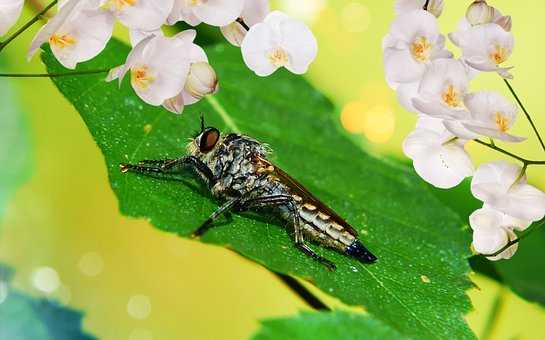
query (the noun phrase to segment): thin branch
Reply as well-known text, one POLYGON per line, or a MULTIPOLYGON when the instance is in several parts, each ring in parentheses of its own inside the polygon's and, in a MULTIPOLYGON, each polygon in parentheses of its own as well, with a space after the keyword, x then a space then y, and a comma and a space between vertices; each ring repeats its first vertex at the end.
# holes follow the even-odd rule
POLYGON ((518 243, 532 233, 537 229, 542 226, 545 225, 545 221, 542 222, 534 225, 527 230, 522 234, 515 239, 514 240, 510 240, 506 245, 499 250, 491 254, 478 254, 486 257, 494 257, 500 254, 512 246, 518 243))
POLYGON ((236 21, 247 31, 251 30, 250 29, 250 27, 246 24, 242 18, 237 18, 236 21))
POLYGON ((531 160, 521 157, 510 152, 497 146, 494 144, 485 142, 475 138, 474 142, 475 142, 482 145, 499 152, 518 160, 522 162, 525 166, 532 165, 545 165, 545 160, 531 160))
POLYGON ((0 43, 0 51, 1 51, 12 41, 37 21, 50 9, 55 5, 57 4, 57 0, 54 0, 40 12, 24 25, 23 26, 4 41, 0 43))
POLYGON ((428 10, 429 2, 431 0, 426 0, 426 1, 423 7, 423 10, 428 10))
POLYGON ((297 295, 311 307, 317 310, 321 310, 330 311, 331 309, 317 297, 305 287, 295 279, 293 277, 275 272, 273 272, 277 277, 280 280, 287 286, 297 295))
POLYGON ((503 79, 504 81, 511 93, 514 97, 526 116, 540 143, 543 150, 545 151, 545 144, 536 127, 530 115, 516 93, 511 85, 507 79, 503 79))
POLYGON ((0 73, 0 77, 23 78, 51 78, 64 77, 84 75, 96 74, 109 72, 110 69, 98 69, 96 70, 90 70, 70 72, 56 73, 31 74, 15 73, 0 73))

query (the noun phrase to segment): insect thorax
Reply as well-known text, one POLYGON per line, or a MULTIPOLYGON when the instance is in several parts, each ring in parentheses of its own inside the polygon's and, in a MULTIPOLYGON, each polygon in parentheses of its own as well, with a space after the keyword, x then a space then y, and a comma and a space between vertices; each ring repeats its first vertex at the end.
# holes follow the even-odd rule
POLYGON ((222 138, 215 150, 208 155, 204 161, 212 171, 217 182, 212 189, 212 194, 220 198, 224 198, 236 195, 241 195, 248 192, 259 186, 266 190, 272 183, 258 173, 258 164, 255 160, 259 157, 267 157, 267 149, 265 145, 249 137, 236 134, 229 134, 222 138))

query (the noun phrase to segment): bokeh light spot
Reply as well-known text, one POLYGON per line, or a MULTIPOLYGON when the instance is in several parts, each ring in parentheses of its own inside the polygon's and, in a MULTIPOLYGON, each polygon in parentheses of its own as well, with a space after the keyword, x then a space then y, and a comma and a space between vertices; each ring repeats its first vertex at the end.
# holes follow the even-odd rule
POLYGON ((344 128, 348 131, 352 133, 363 133, 365 129, 364 114, 368 107, 368 105, 363 101, 353 101, 347 103, 343 108, 341 114, 341 122, 344 128))
POLYGON ((104 266, 104 262, 102 256, 95 252, 90 252, 83 255, 80 259, 78 266, 80 271, 85 275, 93 277, 99 275, 102 271, 104 266))
POLYGON ((367 30, 370 24, 370 14, 368 9, 365 5, 358 2, 351 2, 343 7, 340 16, 341 25, 346 32, 352 33, 356 33, 363 32, 367 30))
POLYGON ((40 267, 35 270, 32 276, 32 283, 35 288, 43 292, 48 294, 53 292, 59 288, 61 283, 58 274, 53 268, 49 267, 40 267))
POLYGON ((151 311, 151 303, 149 297, 142 295, 135 295, 129 298, 127 308, 128 314, 132 317, 136 319, 146 319, 150 315, 151 311))
POLYGON ((393 136, 395 129, 395 115, 389 107, 381 105, 377 105, 366 111, 363 116, 363 132, 369 141, 379 144, 388 142, 393 136))
POLYGON ((279 5, 281 10, 293 17, 304 21, 308 23, 312 23, 316 21, 320 15, 321 11, 325 9, 327 5, 327 0, 280 0, 279 5))

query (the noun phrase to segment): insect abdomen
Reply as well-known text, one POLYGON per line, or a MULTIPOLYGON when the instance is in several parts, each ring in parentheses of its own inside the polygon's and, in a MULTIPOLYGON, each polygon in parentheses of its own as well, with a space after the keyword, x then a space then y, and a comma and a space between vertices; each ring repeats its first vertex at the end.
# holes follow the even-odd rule
POLYGON ((304 226, 305 234, 314 240, 339 251, 351 256, 364 263, 369 263, 373 262, 377 259, 371 252, 367 250, 359 240, 345 228, 334 220, 326 213, 322 212, 312 204, 301 202, 298 207, 301 219, 304 226))

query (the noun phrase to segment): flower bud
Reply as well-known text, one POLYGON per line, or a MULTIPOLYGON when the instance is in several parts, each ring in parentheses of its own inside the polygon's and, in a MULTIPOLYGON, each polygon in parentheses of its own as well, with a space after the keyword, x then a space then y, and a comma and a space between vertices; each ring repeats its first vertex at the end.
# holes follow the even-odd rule
POLYGON ((494 20, 495 11, 494 7, 488 5, 485 0, 475 0, 468 8, 466 12, 466 18, 470 24, 474 26, 483 24, 490 23, 494 20))
POLYGON ((247 31, 241 24, 236 21, 228 25, 221 27, 220 30, 228 42, 237 47, 240 47, 246 35, 247 31))
POLYGON ((205 96, 216 92, 218 88, 218 82, 216 74, 212 67, 206 62, 196 62, 191 65, 187 80, 185 86, 185 90, 192 96, 197 99, 200 99, 205 96))
POLYGON ((442 0, 431 0, 428 2, 427 11, 429 12, 435 16, 435 17, 439 17, 442 13, 444 6, 444 1, 442 0))
POLYGON ((509 16, 502 16, 497 19, 496 19, 495 23, 502 27, 506 32, 510 32, 512 27, 512 21, 511 16, 507 15, 509 16))

